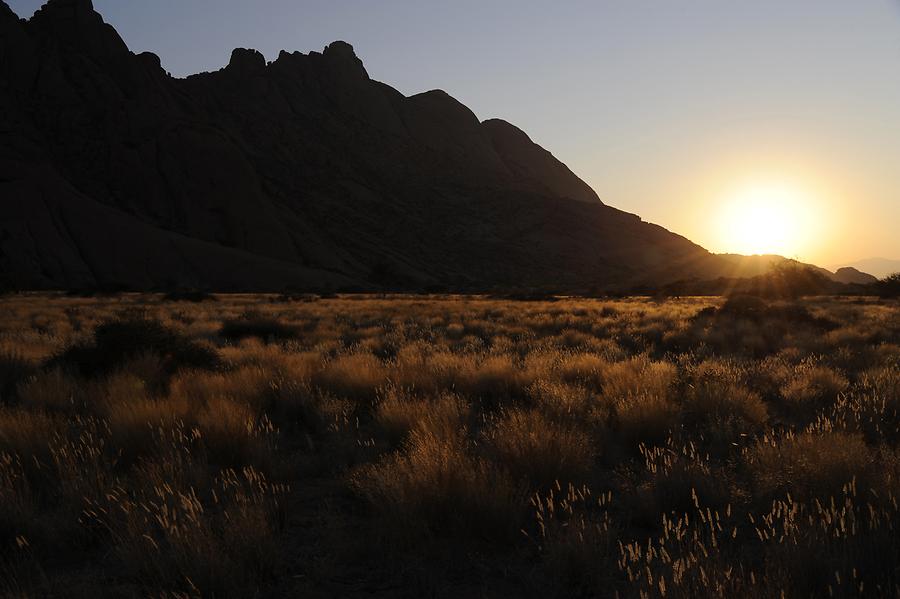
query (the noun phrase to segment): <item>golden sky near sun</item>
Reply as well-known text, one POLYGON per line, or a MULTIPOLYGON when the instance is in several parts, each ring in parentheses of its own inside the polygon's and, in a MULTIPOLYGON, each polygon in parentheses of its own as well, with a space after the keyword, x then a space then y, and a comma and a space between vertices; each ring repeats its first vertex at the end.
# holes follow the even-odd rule
POLYGON ((745 254, 778 254, 789 257, 797 257, 810 250, 816 239, 822 237, 827 228, 826 215, 822 209, 821 198, 814 197, 810 192, 793 184, 780 181, 754 181, 741 184, 734 191, 725 193, 714 209, 710 225, 718 241, 715 250, 735 252, 745 254))
MULTIPOLYGON (((893 257, 900 249, 896 229, 900 228, 900 169, 892 170, 885 155, 879 157, 877 151, 860 152, 859 148, 821 145, 809 140, 769 137, 763 132, 759 135, 728 135, 714 142, 707 140, 668 149, 662 142, 643 154, 651 159, 644 168, 651 174, 640 179, 635 172, 624 171, 629 183, 600 194, 604 201, 640 215, 645 220, 659 224, 686 237, 715 253, 778 254, 827 267, 839 266, 855 260, 876 256, 893 257)), ((607 185, 613 178, 602 177, 607 185)))
POLYGON ((849 209, 852 202, 844 190, 847 185, 825 171, 808 171, 793 164, 781 169, 774 168, 745 172, 741 169, 727 170, 702 182, 687 212, 696 215, 693 224, 683 224, 685 234, 711 251, 748 254, 776 254, 824 266, 848 260, 847 256, 867 257, 865 228, 872 226, 849 209))

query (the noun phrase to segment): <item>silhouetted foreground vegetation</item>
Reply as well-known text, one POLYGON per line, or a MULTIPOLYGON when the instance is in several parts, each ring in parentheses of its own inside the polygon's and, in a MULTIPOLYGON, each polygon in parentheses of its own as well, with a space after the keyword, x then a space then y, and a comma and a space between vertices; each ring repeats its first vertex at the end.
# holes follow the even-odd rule
POLYGON ((877 293, 884 298, 896 298, 900 297, 900 273, 895 273, 884 278, 874 285, 877 293))
POLYGON ((884 295, 888 279, 870 284, 849 284, 832 281, 820 270, 798 263, 787 261, 773 267, 768 273, 752 277, 722 277, 710 280, 681 280, 658 287, 644 287, 633 290, 637 293, 667 296, 749 295, 770 299, 795 299, 806 296, 847 295, 884 295))
POLYGON ((85 298, 34 295, 0 298, 0 592, 12 596, 482 596, 721 597, 896 596, 900 591, 900 307, 895 301, 864 298, 770 301, 758 297, 600 300, 418 297, 290 298, 272 296, 164 297, 140 295, 85 298))

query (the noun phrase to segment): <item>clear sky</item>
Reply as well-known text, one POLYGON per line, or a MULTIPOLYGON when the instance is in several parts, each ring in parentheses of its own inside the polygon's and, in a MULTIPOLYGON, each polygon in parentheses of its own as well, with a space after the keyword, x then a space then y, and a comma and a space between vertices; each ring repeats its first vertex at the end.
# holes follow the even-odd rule
MULTIPOLYGON (((96 7, 135 51, 151 50, 160 55, 164 67, 176 76, 221 68, 235 46, 257 48, 272 60, 280 49, 314 51, 339 38, 352 43, 371 75, 409 94, 440 87, 469 106, 481 118, 501 117, 519 126, 591 184, 605 202, 680 233, 714 251, 774 251, 827 266, 873 256, 900 257, 900 0, 582 0, 548 2, 529 0, 255 0, 93 0, 96 7)), ((20 16, 28 16, 42 3, 37 0, 6 0, 20 16)))

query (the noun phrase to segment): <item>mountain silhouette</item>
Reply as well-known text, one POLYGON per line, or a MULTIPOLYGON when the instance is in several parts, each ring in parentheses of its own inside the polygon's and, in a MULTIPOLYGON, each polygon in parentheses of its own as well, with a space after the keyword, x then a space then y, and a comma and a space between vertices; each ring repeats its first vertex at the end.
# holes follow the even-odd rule
POLYGON ((879 278, 883 278, 895 273, 900 272, 900 260, 896 260, 878 257, 860 260, 843 266, 852 268, 869 273, 879 278))
POLYGON ((0 0, 0 276, 17 288, 66 288, 121 286, 139 289, 182 287, 261 290, 358 287, 368 288, 540 286, 568 289, 690 278, 758 274, 760 265, 712 254, 683 237, 604 204, 587 184, 517 127, 498 119, 481 122, 471 110, 440 89, 407 97, 371 78, 350 45, 337 40, 319 53, 283 52, 270 64, 254 49, 236 49, 223 69, 179 79, 169 76, 153 53, 134 54, 87 0, 51 0, 27 20, 21 20, 0 0))
POLYGON ((878 278, 870 274, 861 271, 853 267, 843 267, 837 269, 832 279, 838 282, 848 284, 860 284, 865 285, 874 283, 878 281, 878 278))

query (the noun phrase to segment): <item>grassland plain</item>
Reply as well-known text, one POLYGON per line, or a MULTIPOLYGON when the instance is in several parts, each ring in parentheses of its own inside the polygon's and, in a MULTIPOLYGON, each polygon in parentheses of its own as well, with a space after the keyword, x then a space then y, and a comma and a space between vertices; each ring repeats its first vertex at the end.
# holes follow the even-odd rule
POLYGON ((9 596, 572 597, 898 596, 900 588, 900 304, 877 299, 829 298, 770 303, 751 298, 713 298, 523 301, 451 296, 180 296, 132 295, 86 298, 44 294, 0 297, 0 591, 9 596))

